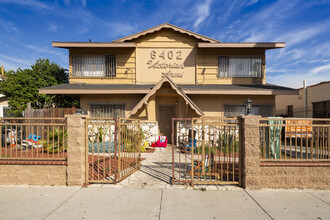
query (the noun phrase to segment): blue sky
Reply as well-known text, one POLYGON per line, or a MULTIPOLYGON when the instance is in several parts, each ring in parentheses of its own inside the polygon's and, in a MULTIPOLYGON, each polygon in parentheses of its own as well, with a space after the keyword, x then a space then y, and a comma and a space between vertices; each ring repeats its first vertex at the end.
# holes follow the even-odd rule
POLYGON ((68 50, 51 47, 51 41, 88 41, 89 37, 94 42, 109 42, 118 38, 167 22, 212 38, 225 42, 286 42, 286 48, 267 51, 266 55, 267 75, 267 82, 297 88, 301 87, 303 79, 307 80, 307 85, 330 80, 330 0, 282 0, 276 1, 264 0, 230 0, 226 1, 206 0, 197 1, 189 0, 144 1, 122 0, 61 0, 49 1, 27 0, 0 0, 0 65, 4 65, 6 70, 21 68, 28 68, 38 58, 48 58, 68 69, 68 50))

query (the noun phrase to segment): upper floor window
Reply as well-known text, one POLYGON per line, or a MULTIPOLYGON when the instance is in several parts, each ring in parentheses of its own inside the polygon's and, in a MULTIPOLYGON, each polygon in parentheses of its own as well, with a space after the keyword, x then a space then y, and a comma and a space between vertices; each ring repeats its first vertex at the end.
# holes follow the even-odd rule
POLYGON ((218 59, 218 77, 222 78, 223 77, 262 77, 262 60, 261 56, 252 56, 254 57, 248 56, 250 57, 244 56, 219 56, 218 59))
POLYGON ((116 77, 116 56, 114 55, 76 55, 72 57, 72 77, 116 77))

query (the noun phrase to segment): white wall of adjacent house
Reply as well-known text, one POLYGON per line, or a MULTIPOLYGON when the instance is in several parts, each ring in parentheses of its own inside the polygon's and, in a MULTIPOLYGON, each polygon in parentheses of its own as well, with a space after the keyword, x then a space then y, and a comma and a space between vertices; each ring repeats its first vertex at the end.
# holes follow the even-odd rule
POLYGON ((276 105, 276 115, 288 115, 288 106, 293 106, 293 117, 297 117, 301 118, 306 117, 305 112, 306 114, 306 108, 307 110, 307 118, 313 118, 313 103, 325 102, 330 100, 330 81, 326 82, 314 85, 308 86, 307 85, 306 89, 302 88, 299 89, 299 95, 277 95, 275 99, 276 105), (305 91, 307 91, 307 100, 305 96, 305 91), (307 102, 307 108, 305 106, 307 102))
POLYGON ((5 95, 1 94, 0 95, 0 117, 4 117, 4 112, 11 107, 8 106, 8 100, 5 95))

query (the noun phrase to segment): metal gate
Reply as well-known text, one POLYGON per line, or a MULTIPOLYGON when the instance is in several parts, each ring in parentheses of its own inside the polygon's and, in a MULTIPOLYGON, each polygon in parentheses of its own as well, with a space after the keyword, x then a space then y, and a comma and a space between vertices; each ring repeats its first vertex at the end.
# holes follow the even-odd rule
POLYGON ((140 168, 141 159, 140 155, 142 137, 140 125, 140 120, 121 118, 86 118, 86 177, 87 183, 113 183, 115 184, 133 173, 140 168))
POLYGON ((172 123, 172 183, 207 184, 239 184, 241 176, 240 172, 239 127, 237 118, 173 118, 172 123))

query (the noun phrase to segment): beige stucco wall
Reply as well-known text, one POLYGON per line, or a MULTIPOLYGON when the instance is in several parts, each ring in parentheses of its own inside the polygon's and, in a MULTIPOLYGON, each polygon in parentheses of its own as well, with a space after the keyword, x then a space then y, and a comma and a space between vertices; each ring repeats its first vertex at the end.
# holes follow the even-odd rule
POLYGON ((197 39, 184 34, 179 33, 169 29, 165 29, 158 32, 146 35, 134 40, 137 46, 136 51, 137 82, 137 84, 154 84, 158 82, 163 74, 168 74, 176 84, 195 84, 195 79, 196 51, 197 39), (176 65, 180 68, 173 68, 167 67, 159 68, 152 65, 156 63, 167 65, 176 65))
POLYGON ((156 84, 161 78, 163 74, 170 76, 175 83, 180 84, 265 84, 266 80, 266 70, 265 49, 236 49, 198 48, 198 43, 202 41, 188 35, 177 32, 171 29, 162 29, 162 30, 142 36, 132 41, 136 44, 136 48, 73 48, 69 50, 69 72, 72 73, 72 56, 79 54, 112 54, 116 55, 117 63, 117 76, 111 79, 93 78, 70 78, 70 83, 76 83, 115 84, 156 84), (263 63, 262 72, 264 77, 260 78, 218 78, 218 56, 223 56, 252 55, 257 55, 262 57, 263 63), (178 68, 173 68, 155 65, 156 64, 178 66, 178 68))
MULTIPOLYGON (((248 97, 252 100, 254 104, 264 104, 275 105, 275 96, 253 95, 255 96, 237 95, 188 95, 189 98, 204 112, 205 116, 224 116, 224 104, 243 104, 248 97)), ((132 117, 139 118, 142 120, 156 121, 158 117, 158 110, 160 105, 173 105, 176 109, 176 117, 199 117, 189 106, 187 107, 184 99, 180 96, 178 96, 174 90, 167 87, 162 88, 148 101, 147 112, 145 104, 137 114, 132 117)), ((141 94, 133 94, 131 95, 82 95, 80 103, 82 108, 85 112, 88 109, 89 104, 96 103, 110 103, 125 104, 125 117, 130 117, 129 113, 145 95, 141 94)), ((273 108, 273 113, 275 112, 273 108)))
POLYGON ((116 55, 116 78, 93 78, 89 77, 83 78, 74 78, 70 77, 70 83, 78 83, 101 84, 135 84, 136 75, 135 58, 135 48, 73 48, 69 50, 69 70, 70 76, 72 73, 72 56, 75 55, 96 54, 109 55, 116 55))
POLYGON ((275 103, 275 97, 273 96, 269 96, 257 95, 253 96, 249 95, 250 96, 242 95, 189 95, 190 99, 204 112, 205 116, 224 116, 224 105, 227 104, 244 104, 248 97, 252 100, 253 104, 265 104, 274 105, 275 103))
POLYGON ((0 164, 0 185, 66 185, 67 179, 66 169, 66 165, 26 165, 28 164, 20 165, 8 165, 0 164))
MULTIPOLYGON (((125 117, 129 117, 129 113, 138 103, 145 95, 143 94, 128 94, 130 95, 122 94, 115 94, 113 95, 81 95, 80 98, 80 105, 82 109, 86 112, 89 108, 90 103, 91 104, 98 104, 96 103, 103 104, 109 103, 118 104, 125 104, 125 117)), ((145 111, 140 113, 145 115, 145 111)))
POLYGON ((198 52, 196 65, 197 73, 197 84, 266 84, 266 69, 265 50, 261 49, 216 49, 199 49, 198 52), (263 62, 262 71, 263 77, 261 78, 217 78, 218 72, 218 56, 239 56, 241 55, 252 55, 261 56, 263 62))
MULTIPOLYGON (((293 117, 305 117, 305 90, 303 89, 299 89, 299 95, 280 95, 276 96, 275 103, 276 101, 276 115, 287 115, 287 108, 289 105, 293 105, 293 117)), ((322 84, 313 86, 311 86, 307 87, 307 117, 312 119, 313 115, 313 108, 312 103, 315 102, 325 101, 330 100, 330 82, 322 84)))

